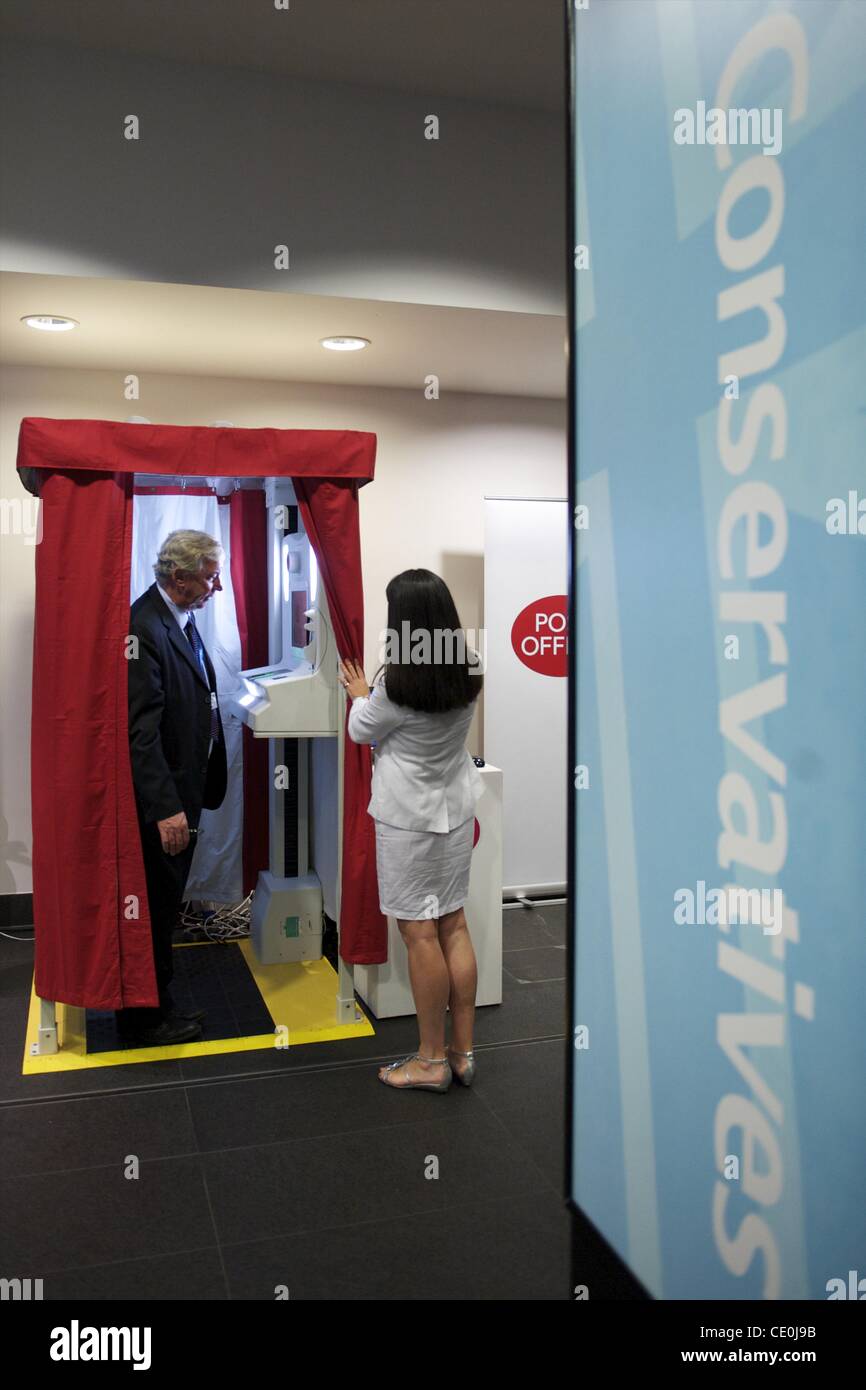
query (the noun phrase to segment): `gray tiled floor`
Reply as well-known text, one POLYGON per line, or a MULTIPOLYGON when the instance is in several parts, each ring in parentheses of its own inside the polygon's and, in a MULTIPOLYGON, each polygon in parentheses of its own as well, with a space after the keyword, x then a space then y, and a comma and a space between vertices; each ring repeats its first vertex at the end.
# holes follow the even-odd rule
POLYGON ((564 1205, 565 927, 563 906, 504 910, 504 1002, 477 1014, 478 1077, 472 1089, 394 1095, 377 1082, 375 1063, 414 1049, 418 1040, 413 1019, 381 1020, 373 1037, 292 1048, 286 1053, 248 1053, 29 1077, 20 1074, 24 1016, 32 971, 32 944, 0 939, 0 1237, 6 1267, 43 1278, 46 1299, 273 1299, 275 1286, 286 1285, 292 1299, 568 1299, 571 1222, 564 1205))

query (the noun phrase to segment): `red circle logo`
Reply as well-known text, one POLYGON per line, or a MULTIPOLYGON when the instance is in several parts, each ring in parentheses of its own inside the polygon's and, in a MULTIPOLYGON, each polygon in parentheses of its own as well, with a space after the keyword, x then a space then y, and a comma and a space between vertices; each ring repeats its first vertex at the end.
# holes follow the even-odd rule
POLYGON ((473 849, 478 842, 480 835, 480 826, 477 817, 474 820, 473 849))
POLYGON ((511 632, 512 647, 520 661, 530 669, 545 676, 567 677, 568 642, 567 595, 554 595, 538 599, 526 606, 515 619, 511 632))

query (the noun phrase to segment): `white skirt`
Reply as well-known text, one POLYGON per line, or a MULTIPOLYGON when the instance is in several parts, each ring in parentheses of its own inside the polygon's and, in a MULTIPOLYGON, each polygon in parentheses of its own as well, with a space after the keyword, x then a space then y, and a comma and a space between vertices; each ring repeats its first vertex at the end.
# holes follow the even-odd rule
POLYGON ((402 829, 379 821, 375 821, 377 865, 380 905, 383 914, 410 920, 431 920, 457 910, 465 904, 468 894, 475 819, 474 814, 462 824, 445 833, 402 829))

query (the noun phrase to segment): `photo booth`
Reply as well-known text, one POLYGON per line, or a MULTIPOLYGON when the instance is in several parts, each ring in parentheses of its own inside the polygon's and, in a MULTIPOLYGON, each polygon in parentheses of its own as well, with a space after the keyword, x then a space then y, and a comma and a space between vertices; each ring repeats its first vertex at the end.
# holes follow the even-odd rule
MULTIPOLYGON (((356 1023, 355 988, 377 1018, 415 1014, 406 954, 396 921, 379 913, 374 823, 369 814, 372 750, 346 738, 347 700, 337 675, 340 658, 363 661, 364 640, 357 489, 373 478, 376 436, 357 432, 188 427, 29 417, 20 426, 18 466, 23 485, 42 499, 41 541, 36 550, 32 766, 35 992, 41 1004, 37 1053, 57 1052, 56 1002, 100 1012, 157 1003, 149 915, 129 756, 127 713, 129 605, 153 583, 153 564, 165 537, 176 528, 205 531, 225 551, 219 598, 199 611, 198 624, 216 672, 227 757, 227 794, 220 808, 203 812, 185 896, 189 900, 234 903, 253 893, 249 939, 260 966, 321 960, 324 918, 336 923, 339 944, 335 1023, 356 1023)), ((502 1001, 502 773, 487 765, 476 821, 467 913, 479 963, 478 1005, 502 1001)))
POLYGON ((371 750, 346 738, 347 701, 336 675, 339 658, 363 661, 364 635, 357 489, 374 477, 376 436, 363 432, 190 427, 28 417, 21 422, 17 463, 23 484, 42 499, 42 539, 37 548, 33 670, 32 779, 35 990, 42 1003, 39 1051, 56 1050, 55 1002, 99 1011, 157 1004, 146 890, 129 757, 127 718, 127 639, 133 583, 133 534, 140 592, 153 580, 151 566, 166 526, 168 498, 185 500, 184 524, 212 533, 227 551, 233 645, 201 627, 218 672, 235 687, 220 691, 230 768, 238 792, 204 826, 194 868, 199 896, 218 899, 240 885, 244 894, 256 887, 251 928, 254 947, 263 963, 321 957, 322 909, 337 923, 339 946, 336 1021, 355 1022, 353 967, 387 961, 387 924, 378 907, 373 820, 367 814, 372 769, 371 750), (186 519, 197 495, 217 511, 210 526, 186 519))

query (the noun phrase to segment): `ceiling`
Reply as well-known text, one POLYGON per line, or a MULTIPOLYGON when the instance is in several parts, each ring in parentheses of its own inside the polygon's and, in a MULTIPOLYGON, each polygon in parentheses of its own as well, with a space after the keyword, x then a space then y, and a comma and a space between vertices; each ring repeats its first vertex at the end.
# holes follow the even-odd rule
MULTIPOLYGON (((200 286, 5 272, 0 275, 0 361, 24 365, 101 369, 420 389, 429 373, 439 376, 441 390, 555 398, 565 396, 565 317, 200 286), (55 313, 80 320, 81 329, 59 334, 35 332, 19 322, 22 314, 55 313), (333 353, 320 348, 319 338, 339 333, 371 338, 371 346, 360 353, 333 353)), ((564 0, 291 0, 287 10, 277 10, 271 0, 74 0, 2 0, 0 36, 187 62, 242 67, 315 81, 344 82, 550 111, 563 110, 564 0)))
POLYGON ((566 317, 203 286, 5 272, 0 275, 0 360, 6 364, 155 373, 398 388, 422 390, 427 375, 438 375, 441 391, 561 398, 566 394, 566 317), (80 329, 50 334, 31 329, 19 321, 27 314, 55 314, 79 320, 80 329), (334 352, 321 348, 319 338, 337 335, 368 337, 372 344, 361 352, 334 352))
POLYGON ((291 0, 287 8, 278 10, 269 0, 113 0, 1 0, 0 38, 72 45, 188 62, 243 67, 309 80, 360 84, 402 91, 433 93, 480 102, 553 111, 564 110, 565 0, 291 0))

